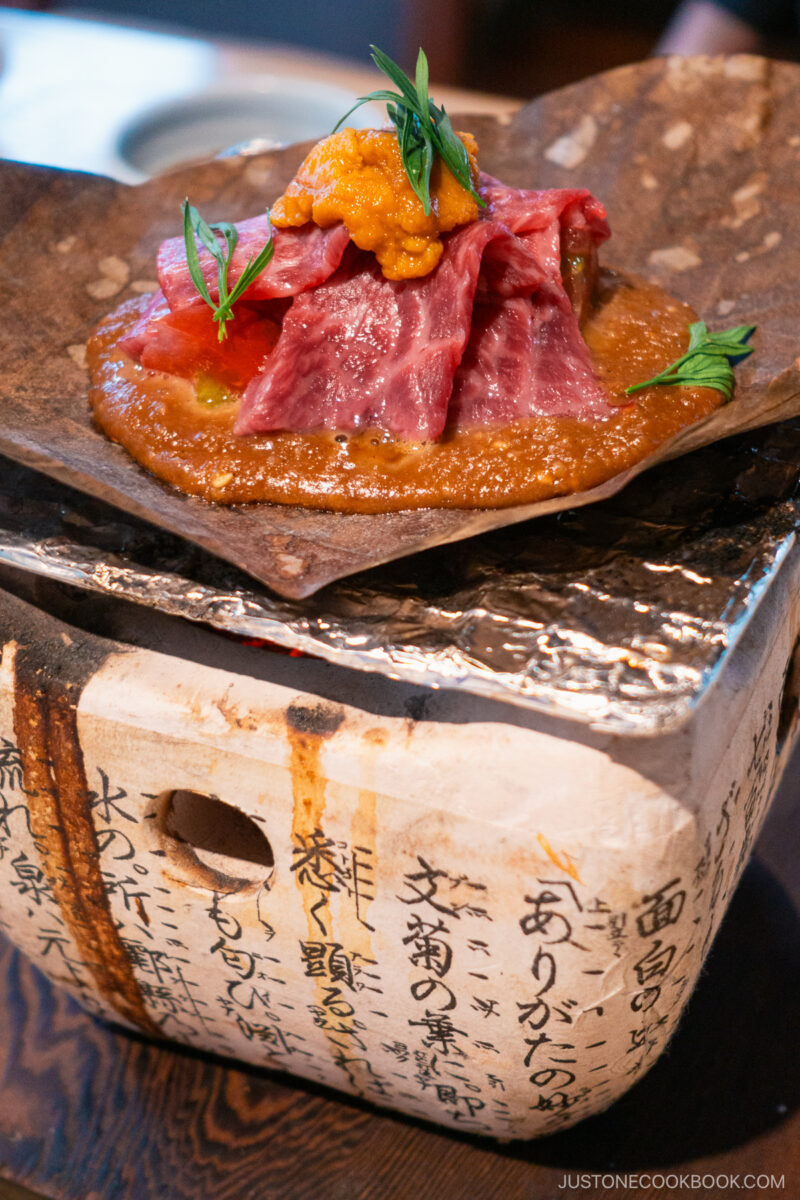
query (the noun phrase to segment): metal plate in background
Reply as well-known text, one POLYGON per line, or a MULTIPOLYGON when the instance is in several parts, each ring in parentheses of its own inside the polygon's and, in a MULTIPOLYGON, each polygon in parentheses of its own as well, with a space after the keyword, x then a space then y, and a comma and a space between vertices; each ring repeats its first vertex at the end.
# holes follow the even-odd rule
POLYGON ((429 551, 334 583, 307 600, 285 601, 256 586, 248 576, 192 544, 9 461, 0 474, 0 561, 93 591, 124 598, 227 631, 296 648, 340 664, 430 686, 452 687, 585 722, 614 733, 653 735, 680 725, 700 701, 791 546, 800 520, 800 419, 737 436, 659 467, 610 500, 429 551))

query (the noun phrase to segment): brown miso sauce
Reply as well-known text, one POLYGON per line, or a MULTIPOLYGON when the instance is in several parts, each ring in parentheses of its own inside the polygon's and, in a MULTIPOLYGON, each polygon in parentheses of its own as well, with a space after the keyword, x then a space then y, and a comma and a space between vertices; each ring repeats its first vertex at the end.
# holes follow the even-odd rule
POLYGON ((691 308, 649 282, 603 274, 597 302, 583 329, 599 378, 619 408, 610 418, 593 424, 566 417, 530 417, 503 427, 447 432, 435 443, 401 443, 376 430, 347 435, 280 433, 236 437, 233 432, 239 401, 210 405, 197 400, 192 383, 142 369, 115 345, 140 316, 148 297, 126 303, 103 322, 87 347, 92 379, 90 398, 97 424, 151 472, 185 492, 220 503, 273 502, 347 512, 374 512, 429 507, 502 507, 586 490, 631 467, 681 430, 711 413, 724 399, 718 391, 705 388, 650 387, 628 398, 625 387, 653 376, 687 350, 689 324, 698 318, 691 308))

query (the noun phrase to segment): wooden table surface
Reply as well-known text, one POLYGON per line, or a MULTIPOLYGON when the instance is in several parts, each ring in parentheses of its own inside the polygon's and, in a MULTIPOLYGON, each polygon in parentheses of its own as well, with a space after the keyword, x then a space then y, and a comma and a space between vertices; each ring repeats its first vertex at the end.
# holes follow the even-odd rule
POLYGON ((798 746, 751 863, 741 881, 693 999, 672 1043, 652 1071, 609 1111, 549 1139, 504 1145, 458 1136, 377 1110, 293 1079, 157 1045, 98 1024, 58 991, 7 942, 0 943, 0 1011, 4 1015, 0 1063, 0 1176, 0 1200, 24 1200, 42 1195, 58 1200, 404 1200, 550 1200, 571 1194, 598 1197, 800 1196, 800 754, 798 746), (783 1188, 745 1183, 746 1174, 784 1176, 783 1188), (688 1186, 663 1186, 658 1175, 683 1176, 688 1186), (717 1183, 692 1183, 691 1176, 718 1176, 717 1183), (636 1185, 624 1175, 650 1175, 636 1185))

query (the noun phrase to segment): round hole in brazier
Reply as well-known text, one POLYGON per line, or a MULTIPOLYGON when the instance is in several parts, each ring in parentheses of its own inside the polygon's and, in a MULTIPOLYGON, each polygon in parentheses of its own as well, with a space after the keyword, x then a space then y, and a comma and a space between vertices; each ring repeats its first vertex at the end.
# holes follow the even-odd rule
POLYGON ((223 893, 250 891, 270 884, 274 871, 274 855, 269 841, 257 822, 240 810, 215 796, 186 789, 164 791, 157 799, 155 823, 161 846, 173 866, 178 868, 182 882, 223 893))

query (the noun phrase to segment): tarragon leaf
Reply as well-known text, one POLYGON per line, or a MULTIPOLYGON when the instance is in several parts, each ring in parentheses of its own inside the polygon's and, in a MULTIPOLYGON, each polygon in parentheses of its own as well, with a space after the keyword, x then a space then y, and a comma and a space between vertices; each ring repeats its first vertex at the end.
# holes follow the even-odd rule
POLYGON ((195 237, 195 217, 198 224, 200 220, 199 215, 186 198, 183 205, 184 223, 184 238, 185 242, 188 268, 193 282, 200 295, 211 308, 215 307, 207 287, 199 259, 195 237))
POLYGON ((704 321, 698 321, 689 325, 689 345, 686 353, 657 375, 646 381, 632 385, 625 390, 628 395, 649 386, 659 385, 704 386, 720 390, 728 401, 733 395, 734 377, 731 360, 737 361, 751 354, 753 348, 744 344, 756 329, 756 325, 742 325, 710 334, 704 321))
POLYGON ((391 120, 396 129, 403 166, 412 188, 421 200, 425 214, 431 211, 430 176, 435 154, 440 156, 463 188, 470 193, 482 208, 485 203, 473 186, 466 148, 454 132, 445 110, 436 106, 429 96, 429 70, 427 58, 421 48, 418 53, 414 83, 390 57, 374 45, 370 47, 373 61, 397 88, 397 92, 380 89, 359 98, 356 103, 334 127, 334 133, 359 106, 373 101, 385 103, 391 120))
POLYGON ((462 141, 458 138, 453 130, 449 117, 443 107, 439 110, 440 116, 435 127, 441 153, 451 171, 466 190, 473 191, 469 168, 469 161, 466 149, 462 141))
POLYGON ((239 299, 266 267, 272 258, 274 250, 274 244, 270 233, 269 240, 255 258, 251 256, 245 268, 226 301, 223 307, 229 311, 234 303, 239 299))
POLYGON ((415 86, 415 90, 420 112, 427 115, 430 111, 430 102, 428 93, 429 81, 429 72, 427 59, 420 47, 416 65, 415 86))
POLYGON ((370 45, 371 56, 378 67, 400 91, 402 97, 410 108, 418 110, 418 100, 415 88, 406 74, 393 60, 376 46, 370 45))
POLYGON ((183 204, 184 236, 188 269, 193 282, 200 296, 213 310, 213 319, 219 323, 218 337, 221 342, 227 335, 226 323, 234 317, 232 307, 268 264, 272 257, 274 247, 270 225, 267 242, 257 256, 251 257, 232 291, 228 293, 228 275, 233 254, 238 243, 238 232, 234 224, 227 222, 219 222, 209 225, 186 198, 183 204), (218 287, 218 304, 212 299, 204 277, 197 248, 197 238, 217 263, 218 287), (224 250, 217 233, 222 234, 225 244, 224 250))

